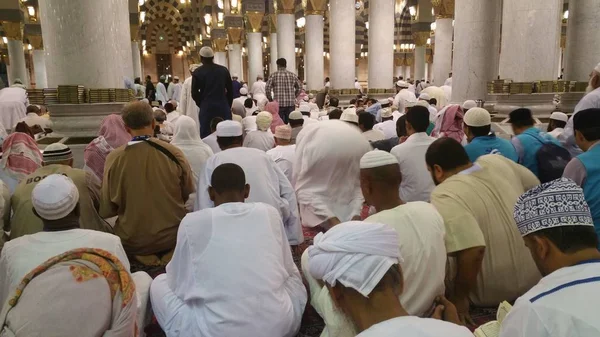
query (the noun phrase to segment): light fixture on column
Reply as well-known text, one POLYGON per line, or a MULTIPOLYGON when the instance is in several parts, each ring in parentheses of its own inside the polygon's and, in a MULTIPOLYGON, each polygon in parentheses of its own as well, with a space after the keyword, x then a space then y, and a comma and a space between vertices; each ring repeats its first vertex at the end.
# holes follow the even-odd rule
POLYGON ((145 48, 143 51, 143 55, 146 56, 148 55, 148 52, 145 48))
POLYGON ((431 31, 435 31, 436 29, 436 22, 432 22, 430 26, 431 30, 431 31))
POLYGON ((204 16, 204 23, 208 26, 210 26, 212 22, 212 18, 211 14, 207 13, 204 16))
POLYGON ((183 52, 186 52, 187 50, 186 46, 183 46, 182 48, 183 52))
POLYGON ((146 40, 144 40, 146 39, 142 40, 142 45, 145 49, 146 44, 146 40))
POLYGON ((32 6, 27 6, 28 15, 31 17, 35 17, 35 8, 32 6))
POLYGON ((6 44, 8 43, 8 40, 6 36, 5 35, 2 39, 5 45, 6 44))
POLYGON ((178 56, 183 56, 184 53, 183 50, 181 50, 178 52, 178 56))
POLYGON ((305 27, 306 23, 306 21, 305 17, 301 17, 297 19, 296 22, 297 27, 301 29, 305 27))
POLYGON ((33 48, 31 44, 28 44, 27 47, 28 50, 32 50, 33 48))
POLYGON ((210 37, 211 32, 211 28, 212 27, 208 26, 206 28, 206 33, 207 37, 210 37))
POLYGON ((368 31, 369 27, 369 22, 367 22, 369 21, 365 22, 365 26, 368 31))
POLYGON ((428 38, 426 42, 427 45, 431 45, 431 38, 428 38))
POLYGON ((223 0, 217 0, 217 5, 219 9, 223 10, 224 6, 223 0))
POLYGON ((139 0, 138 3, 139 6, 143 6, 145 2, 145 0, 139 0))
POLYGON ((141 11, 140 14, 140 21, 143 23, 145 20, 145 15, 146 15, 145 11, 141 11))
POLYGON ((240 2, 237 0, 229 0, 230 2, 230 8, 231 14, 238 14, 239 12, 239 7, 238 7, 240 2))
POLYGON ((566 21, 569 17, 569 10, 565 10, 563 14, 563 17, 566 21))
POLYGON ((218 12, 217 15, 217 26, 219 27, 223 27, 224 25, 224 13, 222 12, 218 12))
POLYGON ((393 50, 396 51, 397 49, 397 47, 395 43, 393 46, 393 50))
POLYGON ((416 16, 417 10, 415 6, 410 6, 409 8, 409 12, 411 16, 412 17, 414 18, 416 16))

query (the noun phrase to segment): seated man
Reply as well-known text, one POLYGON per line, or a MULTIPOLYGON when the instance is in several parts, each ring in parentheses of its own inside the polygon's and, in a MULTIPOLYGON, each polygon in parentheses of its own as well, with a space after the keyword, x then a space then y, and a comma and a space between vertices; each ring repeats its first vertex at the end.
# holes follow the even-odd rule
POLYGON ((536 187, 522 195, 516 203, 514 215, 517 226, 539 270, 544 276, 541 281, 516 301, 514 306, 502 324, 500 337, 560 337, 564 336, 575 337, 600 336, 599 310, 596 304, 600 301, 600 253, 597 248, 598 240, 595 234, 592 218, 581 188, 570 180, 563 178, 536 187))
POLYGON ((458 318, 455 307, 441 295, 433 317, 440 319, 443 315, 448 322, 410 315, 400 298, 405 287, 418 286, 407 284, 403 278, 402 257, 397 243, 402 239, 394 229, 384 224, 353 221, 340 224, 334 227, 325 234, 321 233, 314 239, 314 245, 308 248, 310 274, 315 278, 324 282, 329 290, 335 307, 349 319, 359 333, 356 337, 380 337, 395 336, 418 337, 424 336, 469 337, 473 336, 467 328, 456 325, 458 318))
POLYGON ((185 203, 194 189, 193 173, 183 153, 176 147, 152 137, 155 124, 151 106, 142 102, 134 102, 125 106, 122 115, 126 128, 133 138, 129 143, 114 150, 108 155, 105 166, 100 213, 105 218, 119 215, 114 230, 121 239, 126 252, 141 262, 140 268, 144 269, 141 265, 164 266, 168 262, 170 254, 175 247, 178 225, 187 213, 185 203))
POLYGON ((14 239, 24 235, 37 233, 43 230, 43 222, 34 212, 32 206, 32 190, 47 176, 54 174, 59 174, 69 177, 77 188, 79 197, 79 208, 81 215, 80 223, 81 228, 109 232, 113 231, 109 224, 102 219, 98 212, 100 200, 100 188, 101 183, 95 175, 90 172, 79 169, 73 168, 73 154, 69 147, 61 143, 54 143, 45 148, 42 166, 26 177, 20 182, 11 198, 12 216, 10 222, 11 231, 10 238, 14 239))
POLYGON ((213 207, 214 204, 208 193, 211 177, 215 168, 224 163, 233 163, 240 166, 246 173, 247 181, 254 186, 248 198, 248 202, 263 202, 276 208, 281 216, 290 245, 297 245, 303 242, 302 231, 299 218, 296 197, 293 189, 288 179, 266 152, 252 148, 242 147, 243 140, 242 133, 242 125, 237 122, 228 120, 218 124, 216 133, 221 152, 215 154, 207 160, 203 175, 198 178, 197 198, 195 206, 195 211, 213 207))
MULTIPOLYGON (((445 231, 442 217, 431 204, 423 202, 413 202, 405 203, 398 197, 398 189, 401 180, 400 169, 396 158, 387 152, 377 150, 366 153, 361 160, 361 187, 367 204, 375 207, 378 213, 367 218, 364 222, 387 224, 398 233, 398 242, 401 255, 406 256, 406 260, 401 263, 406 285, 399 298, 408 314, 418 316, 426 315, 437 296, 444 293, 444 286, 446 262, 446 252, 444 244, 445 231)), ((333 309, 327 287, 320 285, 310 276, 307 252, 302 255, 302 268, 311 290, 311 303, 322 316, 326 323, 325 332, 328 337, 352 337, 357 334, 340 313, 333 309)))
POLYGON ((512 301, 532 287, 540 278, 533 260, 522 243, 512 215, 515 203, 521 194, 539 184, 539 180, 526 168, 502 156, 494 155, 481 156, 475 163, 470 162, 466 151, 459 142, 451 138, 440 138, 430 145, 425 156, 428 169, 436 186, 431 195, 431 202, 443 217, 446 229, 445 245, 450 258, 447 279, 452 283, 447 291, 452 302, 456 305, 462 320, 467 323, 470 319, 469 312, 470 303, 480 307, 497 307, 503 300, 512 301))
POLYGON ((296 142, 297 137, 300 132, 303 129, 304 121, 302 114, 298 111, 294 111, 290 113, 289 118, 289 125, 291 126, 292 130, 292 144, 295 144, 296 142))
MULTIPOLYGON (((284 173, 294 187, 293 172, 293 167, 296 145, 292 143, 292 128, 288 125, 280 125, 275 128, 275 132, 274 136, 276 147, 266 152, 284 173)), ((291 116, 293 112, 289 115, 291 116)))
POLYGON ((469 144, 464 146, 469 158, 472 162, 476 161, 479 157, 488 154, 499 154, 518 163, 518 157, 513 145, 508 140, 497 137, 491 130, 491 117, 488 111, 482 108, 477 107, 468 110, 464 116, 464 126, 463 128, 469 144))
POLYGON ((173 258, 166 268, 167 273, 159 276, 153 282, 151 288, 151 298, 156 318, 168 337, 241 336, 295 336, 298 332, 307 297, 300 274, 293 261, 279 212, 271 206, 263 203, 243 203, 250 195, 250 185, 246 184, 245 173, 239 165, 229 163, 220 165, 211 172, 211 180, 208 193, 215 206, 187 215, 182 222, 178 233, 177 244, 173 258))
POLYGON ((29 105, 27 108, 27 114, 25 118, 21 120, 27 124, 30 128, 34 128, 36 125, 39 126, 39 132, 43 132, 47 130, 47 132, 52 132, 51 128, 52 128, 53 123, 47 118, 42 117, 43 113, 39 107, 35 105, 29 105))
POLYGON ((386 138, 383 132, 378 130, 374 130, 373 127, 375 123, 375 117, 371 114, 367 112, 363 112, 358 114, 359 123, 358 123, 363 135, 367 140, 371 142, 383 140, 386 138))

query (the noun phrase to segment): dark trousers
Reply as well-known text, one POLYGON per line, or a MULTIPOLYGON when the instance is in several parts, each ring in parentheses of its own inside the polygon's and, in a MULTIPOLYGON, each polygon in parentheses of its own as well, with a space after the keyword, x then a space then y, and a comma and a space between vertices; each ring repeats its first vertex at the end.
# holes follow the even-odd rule
POLYGON ((284 122, 286 125, 289 121, 289 114, 295 110, 295 106, 291 106, 289 107, 280 107, 279 110, 279 114, 281 118, 284 122))
POLYGON ((200 134, 201 138, 204 138, 211 134, 210 124, 213 118, 217 117, 221 117, 225 120, 232 120, 231 111, 229 105, 225 102, 206 102, 206 104, 203 102, 202 106, 200 106, 199 116, 200 128, 200 134))

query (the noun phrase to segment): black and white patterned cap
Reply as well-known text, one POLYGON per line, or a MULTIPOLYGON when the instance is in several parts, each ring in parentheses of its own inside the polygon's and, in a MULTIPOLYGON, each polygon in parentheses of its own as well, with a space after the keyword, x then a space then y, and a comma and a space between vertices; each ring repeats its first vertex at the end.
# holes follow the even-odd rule
POLYGON ((518 200, 514 208, 514 218, 522 237, 537 231, 555 227, 566 226, 594 226, 589 207, 585 199, 582 188, 569 179, 565 178, 561 178, 550 182, 545 183, 533 188, 522 195, 518 200))

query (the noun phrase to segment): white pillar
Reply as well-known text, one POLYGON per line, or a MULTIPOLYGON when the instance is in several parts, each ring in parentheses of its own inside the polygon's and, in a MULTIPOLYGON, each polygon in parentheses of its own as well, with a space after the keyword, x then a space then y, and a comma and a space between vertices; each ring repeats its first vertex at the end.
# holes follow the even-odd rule
POLYGON ((49 87, 56 87, 60 85, 82 85, 93 88, 124 88, 124 77, 133 78, 133 67, 130 36, 128 2, 124 0, 101 1, 93 0, 45 0, 39 2, 43 41, 46 54, 46 62, 49 87))
MULTIPOLYGON (((516 82, 525 82, 541 80, 546 81, 557 80, 556 65, 559 61, 562 10, 563 6, 563 0, 503 0, 502 21, 502 42, 499 65, 500 78, 511 79, 516 82)), ((600 3, 596 1, 595 7, 600 7, 600 3)), ((457 6, 457 10, 463 10, 457 6)))
POLYGON ((294 73, 297 73, 296 63, 295 56, 296 58, 295 49, 295 16, 292 14, 277 14, 277 58, 285 58, 287 62, 287 70, 294 73))
POLYGON ((140 51, 139 42, 137 41, 132 41, 131 44, 132 55, 133 73, 133 77, 135 78, 140 77, 138 78, 142 79, 142 70, 141 55, 140 51))
POLYGON ((323 88, 324 78, 324 58, 323 54, 324 50, 324 23, 322 15, 306 15, 305 36, 305 44, 306 54, 305 63, 307 87, 308 90, 318 90, 323 88))
POLYGON ((45 57, 45 50, 33 50, 32 54, 33 58, 33 62, 35 75, 36 85, 36 89, 42 89, 48 87, 46 70, 45 57))
POLYGON ((468 99, 485 99, 487 92, 487 82, 497 77, 500 36, 500 27, 501 1, 461 0, 456 0, 455 4, 454 45, 452 102, 461 103, 468 99))
POLYGON ((332 87, 336 89, 347 89, 354 88, 355 68, 355 6, 354 0, 330 0, 330 34, 330 53, 331 57, 330 68, 330 75, 332 87))
POLYGON ((406 66, 405 69, 405 74, 404 79, 407 80, 411 78, 411 66, 406 66))
POLYGON ((566 50, 564 63, 565 65, 565 80, 588 81, 590 72, 600 61, 599 53, 600 49, 600 35, 598 32, 598 19, 600 16, 600 7, 597 0, 571 0, 569 3, 569 14, 567 31, 566 50))
POLYGON ((228 47, 229 67, 229 71, 231 76, 238 75, 240 81, 243 77, 242 60, 242 49, 241 44, 229 44, 228 47))
POLYGON ((452 70, 452 55, 453 31, 452 18, 438 18, 436 22, 433 68, 433 83, 437 86, 442 86, 452 70))
POLYGON ((270 74, 274 73, 277 69, 276 61, 278 57, 278 48, 277 37, 277 33, 271 33, 270 36, 270 74))
POLYGON ((257 76, 264 76, 263 73, 262 33, 258 32, 248 32, 247 35, 248 59, 248 68, 249 78, 247 79, 250 87, 256 80, 257 76))
POLYGON ((229 66, 227 60, 227 53, 225 52, 215 52, 214 55, 214 63, 221 65, 225 67, 229 68, 229 66))
POLYGON ((404 67, 402 66, 396 66, 395 69, 394 76, 397 77, 404 76, 404 67))
POLYGON ((395 2, 392 0, 380 0, 376 1, 371 1, 369 5, 368 58, 368 87, 376 89, 385 89, 390 88, 393 79, 394 63, 394 52, 393 48, 394 40, 394 10, 395 2))
POLYGON ((425 74, 423 79, 425 79, 425 81, 429 80, 430 69, 430 65, 429 63, 425 63, 425 74))
POLYGON ((29 78, 26 66, 24 54, 23 43, 21 40, 8 39, 8 53, 10 61, 10 67, 8 70, 8 75, 10 83, 6 86, 11 86, 16 79, 20 79, 25 86, 29 88, 29 78))
POLYGON ((424 46, 416 46, 414 52, 414 60, 415 70, 414 79, 416 80, 420 80, 424 78, 425 77, 426 65, 425 59, 426 53, 426 47, 424 46))

